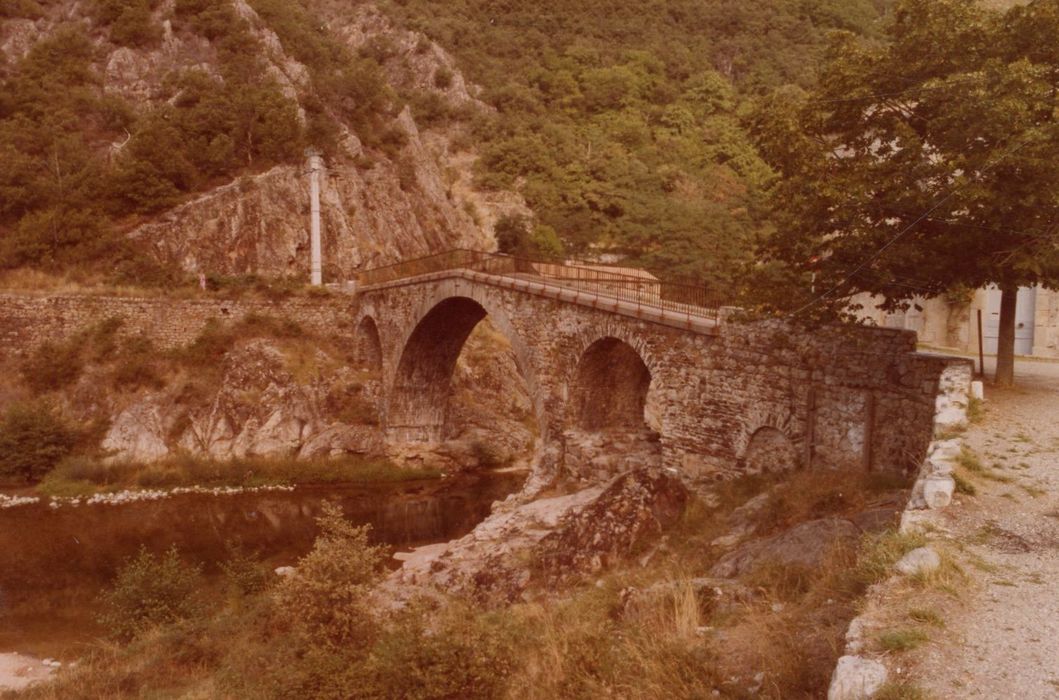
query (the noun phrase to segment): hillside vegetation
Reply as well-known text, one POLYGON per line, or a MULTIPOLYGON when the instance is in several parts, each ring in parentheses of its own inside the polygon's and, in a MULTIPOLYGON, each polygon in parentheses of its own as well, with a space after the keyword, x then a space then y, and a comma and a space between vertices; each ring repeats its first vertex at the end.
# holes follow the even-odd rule
POLYGON ((810 85, 829 30, 846 30, 863 35, 875 35, 887 3, 880 0, 770 0, 763 2, 669 0, 646 2, 615 0, 494 3, 483 0, 393 0, 383 8, 455 53, 465 74, 484 87, 483 99, 498 111, 474 124, 473 139, 482 146, 478 180, 486 186, 519 188, 546 228, 556 231, 570 252, 583 255, 607 251, 625 255, 646 266, 705 277, 720 286, 732 283, 767 224, 761 194, 771 175, 744 130, 742 118, 752 98, 783 84, 810 85))
MULTIPOLYGON (((418 122, 464 134, 455 147, 479 150, 478 185, 519 189, 535 212, 535 220, 504 222, 515 239, 528 232, 537 251, 585 255, 614 252, 644 265, 706 277, 722 287, 732 284, 768 224, 761 194, 771 175, 742 126, 749 99, 781 84, 811 85, 816 61, 830 29, 875 35, 886 0, 771 0, 765 3, 605 0, 600 2, 492 3, 476 0, 385 2, 380 8, 404 26, 422 31, 456 56, 459 69, 484 88, 479 96, 497 112, 455 109, 430 90, 397 91, 384 76, 394 52, 383 35, 352 51, 335 34, 359 3, 249 1, 256 18, 232 1, 176 0, 171 9, 156 0, 90 0, 60 22, 57 3, 22 0, 4 5, 0 20, 37 20, 57 24, 35 42, 26 56, 0 64, 0 269, 91 270, 119 283, 172 285, 181 277, 128 244, 123 234, 200 192, 279 163, 297 163, 309 143, 331 152, 348 129, 371 151, 392 155, 406 140, 392 118, 409 103, 418 122), (174 66, 149 99, 135 100, 103 85, 108 56, 125 47, 152 61, 174 40, 201 52, 200 64, 174 66), (275 78, 275 49, 262 39, 262 27, 276 33, 284 54, 308 69, 308 79, 293 92, 275 78)), ((437 69, 430 82, 442 93, 453 81, 452 70, 437 69)))
MULTIPOLYGON (((314 29, 313 19, 296 4, 260 0, 250 3, 279 36, 285 51, 304 62, 310 73, 309 87, 296 98, 284 91, 267 65, 269 54, 253 24, 231 2, 177 0, 171 12, 163 12, 155 0, 90 0, 81 21, 61 23, 35 43, 22 59, 0 67, 0 269, 33 267, 50 270, 105 270, 112 282, 173 285, 178 273, 163 269, 128 244, 122 231, 183 201, 189 195, 276 164, 299 162, 308 143, 332 150, 343 126, 361 135, 368 148, 399 146, 403 138, 386 125, 398 107, 373 58, 354 55, 314 29), (202 60, 196 67, 174 66, 149 100, 134 101, 114 90, 104 90, 105 60, 121 47, 136 49, 138 60, 152 61, 163 55, 163 21, 182 46, 201 46, 202 60)), ((29 0, 5 7, 2 17, 52 21, 54 9, 29 0)))

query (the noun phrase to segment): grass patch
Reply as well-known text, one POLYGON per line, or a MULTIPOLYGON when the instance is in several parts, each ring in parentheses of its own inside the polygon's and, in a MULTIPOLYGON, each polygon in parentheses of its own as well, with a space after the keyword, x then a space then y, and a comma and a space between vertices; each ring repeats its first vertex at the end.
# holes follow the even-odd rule
POLYGON ((985 470, 980 475, 982 478, 999 483, 1009 484, 1013 482, 1014 478, 1010 476, 998 473, 992 470, 985 470))
POLYGON ((1020 487, 1025 493, 1033 498, 1038 498, 1044 495, 1046 495, 1047 491, 1043 489, 1030 485, 1020 484, 1020 487))
POLYGON ((187 456, 180 456, 156 463, 108 462, 93 458, 81 457, 65 460, 42 480, 36 490, 44 496, 83 496, 102 491, 143 488, 170 488, 195 485, 212 487, 231 486, 245 487, 321 483, 383 483, 440 478, 440 470, 419 468, 400 468, 387 460, 358 457, 301 460, 272 458, 247 458, 223 461, 187 456))
POLYGON ((927 692, 912 682, 907 680, 899 680, 897 681, 888 681, 872 696, 874 700, 929 700, 930 696, 927 692))
POLYGON ((977 488, 963 472, 959 470, 954 470, 952 473, 952 477, 954 481, 956 494, 957 493, 970 496, 977 496, 977 488))
POLYGON ((891 531, 877 535, 866 535, 861 541, 855 570, 853 574, 855 579, 865 587, 887 578, 892 572, 893 566, 907 553, 926 544, 926 537, 920 533, 903 533, 891 531))
POLYGON ((984 419, 985 413, 985 401, 974 396, 969 396, 967 408, 966 412, 968 420, 971 424, 978 424, 984 419))
POLYGON ((939 567, 932 571, 920 571, 909 577, 909 581, 921 588, 929 588, 943 592, 954 598, 959 598, 967 580, 967 575, 963 570, 945 551, 940 552, 941 563, 939 567))
POLYGON ((938 441, 944 441, 953 439, 961 436, 966 433, 967 426, 961 423, 962 424, 952 425, 935 432, 934 439, 938 441))
POLYGON ((921 630, 912 628, 885 631, 877 637, 878 646, 884 651, 893 652, 903 652, 913 650, 929 640, 929 636, 921 630))
POLYGON ((916 622, 929 625, 940 628, 945 626, 944 622, 939 614, 935 611, 931 609, 921 608, 914 608, 908 611, 908 617, 912 620, 916 622))
POLYGON ((957 464, 968 471, 974 473, 980 473, 986 470, 976 453, 965 445, 961 447, 961 451, 956 460, 957 464))

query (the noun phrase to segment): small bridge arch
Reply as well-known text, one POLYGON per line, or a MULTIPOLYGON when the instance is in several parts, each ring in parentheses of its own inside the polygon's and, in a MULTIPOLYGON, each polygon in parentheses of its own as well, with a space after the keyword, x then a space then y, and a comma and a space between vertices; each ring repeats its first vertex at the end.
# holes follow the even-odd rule
POLYGON ((605 336, 591 343, 580 356, 575 370, 570 401, 573 427, 588 431, 598 431, 617 428, 643 428, 646 424, 645 412, 648 394, 652 381, 652 374, 644 360, 632 345, 614 336, 605 336))

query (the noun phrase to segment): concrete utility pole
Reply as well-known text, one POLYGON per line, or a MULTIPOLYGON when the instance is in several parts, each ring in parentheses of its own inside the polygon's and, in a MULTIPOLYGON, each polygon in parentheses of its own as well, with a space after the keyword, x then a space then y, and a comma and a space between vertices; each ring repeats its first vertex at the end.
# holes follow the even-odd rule
POLYGON ((311 284, 315 286, 322 286, 322 258, 320 212, 320 173, 323 167, 322 158, 319 152, 313 148, 308 148, 305 153, 308 158, 308 165, 310 177, 311 217, 311 284))

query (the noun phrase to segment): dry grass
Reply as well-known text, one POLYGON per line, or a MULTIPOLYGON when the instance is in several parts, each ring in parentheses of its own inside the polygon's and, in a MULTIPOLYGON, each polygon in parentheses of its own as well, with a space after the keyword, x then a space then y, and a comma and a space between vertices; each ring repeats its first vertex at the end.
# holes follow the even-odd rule
POLYGON ((903 652, 912 650, 917 648, 929 640, 929 635, 917 628, 903 628, 886 631, 878 635, 876 642, 879 649, 886 652, 903 652))
POLYGON ((880 688, 873 697, 876 700, 929 700, 930 696, 923 690, 910 681, 904 680, 899 680, 895 681, 889 681, 880 688))
POLYGON ((710 697, 816 698, 824 694, 848 624, 866 587, 888 575, 898 557, 922 543, 922 537, 885 533, 869 536, 851 546, 836 546, 820 565, 812 568, 764 566, 747 578, 751 597, 722 605, 696 589, 691 577, 703 574, 722 553, 708 543, 728 530, 730 510, 767 489, 774 494, 773 505, 761 515, 760 532, 767 533, 809 519, 850 514, 871 503, 874 494, 892 489, 894 481, 838 472, 813 472, 774 477, 755 477, 717 486, 709 502, 693 498, 682 520, 645 568, 634 562, 601 575, 599 583, 490 612, 441 599, 411 615, 383 621, 355 658, 339 649, 323 655, 293 647, 289 633, 277 625, 266 594, 256 594, 179 629, 171 629, 124 648, 102 647, 75 673, 67 675, 54 690, 37 689, 30 697, 265 697, 314 695, 307 688, 327 688, 338 698, 354 687, 400 698, 409 682, 449 698, 499 697, 529 699, 617 697, 635 699, 710 697), (622 592, 634 588, 642 592, 630 606, 622 592))

